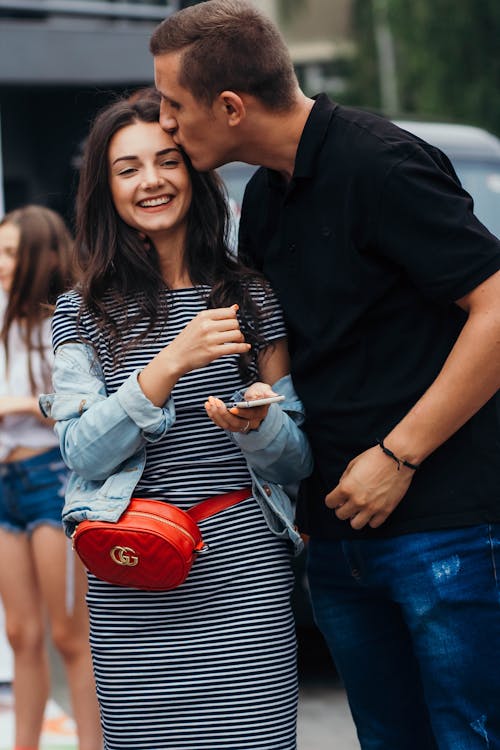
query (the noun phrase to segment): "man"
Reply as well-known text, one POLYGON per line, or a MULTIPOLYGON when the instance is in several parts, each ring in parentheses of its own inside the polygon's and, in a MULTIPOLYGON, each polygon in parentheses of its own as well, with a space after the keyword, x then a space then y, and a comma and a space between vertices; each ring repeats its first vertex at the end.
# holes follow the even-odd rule
POLYGON ((236 159, 263 166, 247 186, 240 225, 240 250, 271 279, 287 315, 294 382, 306 408, 308 433, 316 458, 316 470, 302 489, 299 511, 301 528, 309 535, 309 576, 316 620, 325 636, 345 684, 363 750, 403 750, 500 748, 499 592, 500 538, 500 428, 495 400, 500 381, 500 243, 474 217, 470 198, 462 189, 449 161, 441 152, 379 117, 339 106, 322 94, 313 101, 300 92, 285 44, 275 26, 248 1, 211 0, 172 15, 155 30, 151 42, 157 87, 162 96, 161 124, 186 151, 197 169, 206 170, 236 159))

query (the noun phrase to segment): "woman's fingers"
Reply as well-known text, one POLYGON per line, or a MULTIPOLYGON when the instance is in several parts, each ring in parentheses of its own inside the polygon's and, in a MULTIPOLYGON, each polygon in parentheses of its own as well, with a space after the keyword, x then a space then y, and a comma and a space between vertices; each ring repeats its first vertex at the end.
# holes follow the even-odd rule
MULTIPOLYGON (((205 408, 208 416, 214 423, 223 429, 233 432, 247 432, 251 429, 256 429, 261 421, 257 419, 252 415, 245 414, 241 417, 229 411, 225 405, 220 399, 210 396, 205 404, 205 408)), ((248 409, 243 411, 248 412, 253 410, 248 409)))
POLYGON ((236 315, 238 306, 234 305, 228 308, 221 308, 205 310, 200 313, 191 320, 166 349, 181 371, 185 372, 202 367, 219 358, 226 355, 237 355, 247 353, 252 346, 245 342, 236 315))

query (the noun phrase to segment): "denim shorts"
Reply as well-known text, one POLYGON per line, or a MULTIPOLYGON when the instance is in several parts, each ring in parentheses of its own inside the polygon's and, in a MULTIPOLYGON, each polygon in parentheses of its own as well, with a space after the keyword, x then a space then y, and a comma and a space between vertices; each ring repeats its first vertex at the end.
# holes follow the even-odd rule
POLYGON ((62 459, 59 448, 55 447, 43 453, 22 461, 0 464, 0 527, 10 531, 31 533, 38 525, 45 524, 61 527, 61 517, 68 471, 62 459))

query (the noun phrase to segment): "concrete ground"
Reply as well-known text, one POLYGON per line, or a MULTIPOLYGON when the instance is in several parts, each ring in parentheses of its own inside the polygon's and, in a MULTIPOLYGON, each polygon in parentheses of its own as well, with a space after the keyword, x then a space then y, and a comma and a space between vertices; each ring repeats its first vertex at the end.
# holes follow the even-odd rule
POLYGON ((298 750, 361 750, 356 734, 347 703, 344 690, 338 684, 329 686, 321 685, 308 685, 301 688, 299 696, 298 733, 298 750))
POLYGON ((298 629, 298 665, 299 673, 298 750, 359 750, 360 747, 348 705, 345 692, 341 684, 327 648, 319 631, 309 625, 298 629))

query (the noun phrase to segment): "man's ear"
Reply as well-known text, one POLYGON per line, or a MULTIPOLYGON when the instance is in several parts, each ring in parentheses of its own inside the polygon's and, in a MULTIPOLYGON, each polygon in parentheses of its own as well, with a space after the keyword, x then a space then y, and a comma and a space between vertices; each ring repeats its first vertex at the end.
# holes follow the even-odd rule
POLYGON ((217 98, 217 104, 224 117, 226 118, 228 126, 233 127, 241 123, 246 114, 246 108, 242 97, 233 91, 226 90, 220 93, 217 98))

